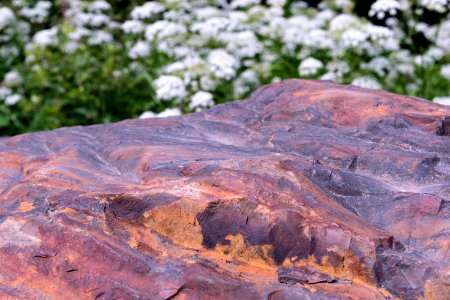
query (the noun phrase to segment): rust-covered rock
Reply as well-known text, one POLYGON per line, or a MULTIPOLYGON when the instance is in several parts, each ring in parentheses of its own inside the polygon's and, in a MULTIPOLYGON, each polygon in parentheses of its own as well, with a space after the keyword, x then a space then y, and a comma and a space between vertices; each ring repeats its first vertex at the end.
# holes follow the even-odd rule
POLYGON ((449 299, 450 251, 450 108, 419 99, 325 82, 289 80, 260 88, 247 100, 224 104, 203 112, 164 119, 129 120, 115 124, 67 128, 0 139, 0 299, 355 299, 418 298, 449 299))

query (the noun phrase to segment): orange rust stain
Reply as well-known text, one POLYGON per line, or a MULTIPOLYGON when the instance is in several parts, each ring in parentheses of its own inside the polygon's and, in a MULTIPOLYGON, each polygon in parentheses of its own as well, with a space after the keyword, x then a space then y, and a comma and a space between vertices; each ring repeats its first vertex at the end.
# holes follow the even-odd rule
POLYGON ((249 264, 253 266, 264 267, 274 267, 275 265, 272 254, 272 250, 273 250, 271 245, 250 245, 246 243, 242 234, 234 235, 230 235, 226 236, 226 240, 230 241, 230 245, 217 245, 214 250, 221 252, 226 256, 232 259, 241 261, 249 264))
POLYGON ((202 237, 201 227, 196 217, 197 213, 205 209, 206 204, 194 200, 184 199, 170 204, 156 207, 149 211, 144 213, 145 222, 144 223, 146 227, 160 233, 169 238, 175 243, 188 247, 198 249, 202 248, 203 236, 202 237))
POLYGON ((26 201, 25 202, 21 202, 19 206, 19 211, 22 212, 27 212, 33 210, 34 206, 32 202, 26 201))

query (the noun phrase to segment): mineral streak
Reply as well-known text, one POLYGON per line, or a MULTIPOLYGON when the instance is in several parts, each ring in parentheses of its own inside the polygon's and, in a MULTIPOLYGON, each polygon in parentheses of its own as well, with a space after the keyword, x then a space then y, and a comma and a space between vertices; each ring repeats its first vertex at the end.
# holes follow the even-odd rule
POLYGON ((448 299, 450 267, 450 108, 419 99, 379 91, 315 81, 288 80, 260 88, 248 100, 229 103, 198 113, 162 119, 129 120, 113 124, 67 128, 0 139, 0 299, 354 299, 417 298, 448 299))

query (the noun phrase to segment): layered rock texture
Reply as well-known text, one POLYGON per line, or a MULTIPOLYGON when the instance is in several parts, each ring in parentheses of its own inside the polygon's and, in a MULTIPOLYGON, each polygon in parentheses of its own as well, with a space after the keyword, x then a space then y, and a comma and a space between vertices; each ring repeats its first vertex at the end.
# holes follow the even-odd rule
POLYGON ((354 299, 417 298, 448 299, 450 267, 450 108, 419 99, 325 82, 289 80, 260 88, 248 100, 229 103, 199 113, 163 119, 130 120, 114 124, 67 128, 0 139, 0 299, 354 299))

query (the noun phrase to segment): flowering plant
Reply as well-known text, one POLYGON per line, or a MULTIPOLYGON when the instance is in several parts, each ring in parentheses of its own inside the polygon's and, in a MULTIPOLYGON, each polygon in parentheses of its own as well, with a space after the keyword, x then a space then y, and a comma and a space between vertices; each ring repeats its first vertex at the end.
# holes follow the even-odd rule
POLYGON ((110 122, 132 117, 163 117, 206 108, 218 103, 244 98, 260 85, 292 77, 327 80, 421 97, 445 104, 450 102, 450 19, 449 0, 375 0, 361 1, 339 0, 318 1, 254 0, 174 0, 146 1, 97 0, 93 1, 69 0, 40 1, 30 0, 2 1, 0 8, 0 134, 6 135, 65 126, 110 122))

